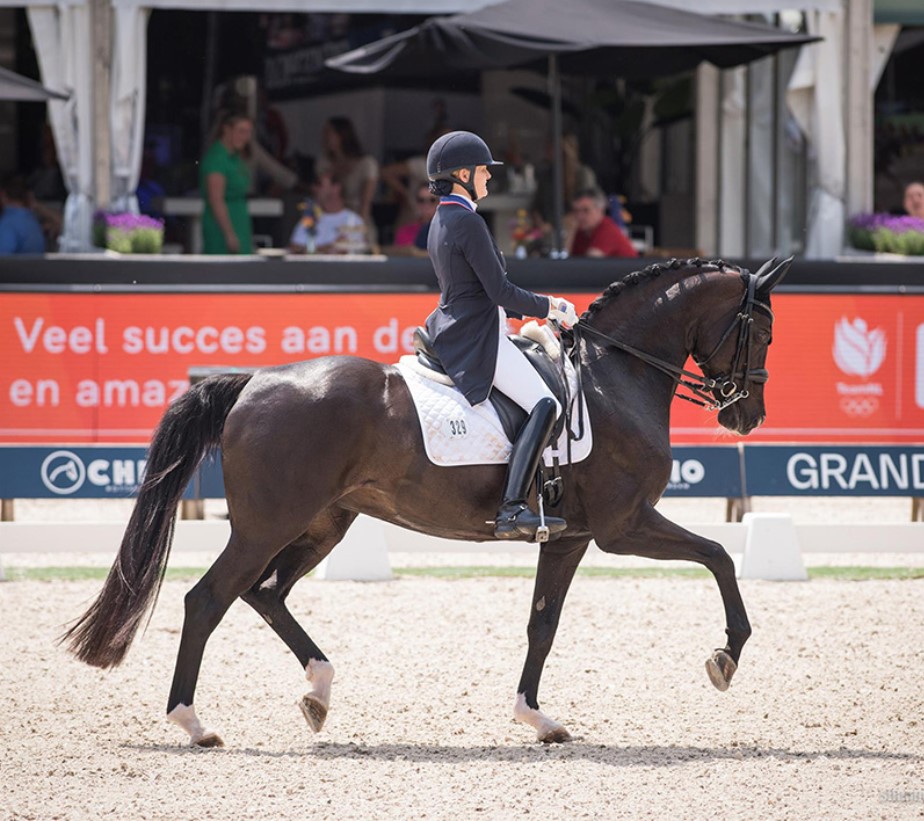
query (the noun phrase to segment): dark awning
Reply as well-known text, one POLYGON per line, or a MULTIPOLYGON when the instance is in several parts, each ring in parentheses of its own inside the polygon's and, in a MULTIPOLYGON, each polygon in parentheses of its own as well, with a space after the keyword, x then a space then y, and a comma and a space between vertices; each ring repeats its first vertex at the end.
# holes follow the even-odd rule
POLYGON ((723 68, 744 64, 781 50, 815 40, 768 26, 739 22, 631 0, 508 0, 475 12, 427 20, 423 24, 327 61, 330 67, 359 74, 426 75, 543 64, 548 57, 557 54, 562 72, 630 76, 653 76, 692 68, 705 60, 723 68))
POLYGON ((13 72, 0 66, 0 99, 10 101, 42 101, 50 99, 67 99, 67 95, 49 90, 36 81, 13 72))

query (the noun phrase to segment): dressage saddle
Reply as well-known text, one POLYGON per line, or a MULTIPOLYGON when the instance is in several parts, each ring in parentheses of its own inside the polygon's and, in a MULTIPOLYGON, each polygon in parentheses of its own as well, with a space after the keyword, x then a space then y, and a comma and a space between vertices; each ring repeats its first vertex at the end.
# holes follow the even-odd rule
MULTIPOLYGON (((550 389, 563 408, 567 406, 566 392, 560 369, 541 345, 520 335, 509 335, 510 340, 522 351, 550 389)), ((527 412, 506 395, 492 387, 489 395, 489 399, 497 412, 505 433, 511 443, 515 442, 520 431, 528 416, 527 412)), ((413 339, 415 353, 419 364, 428 369, 444 375, 446 372, 425 328, 419 326, 415 331, 413 339)), ((565 421, 565 414, 561 414, 552 432, 552 440, 556 441, 560 435, 565 421)))

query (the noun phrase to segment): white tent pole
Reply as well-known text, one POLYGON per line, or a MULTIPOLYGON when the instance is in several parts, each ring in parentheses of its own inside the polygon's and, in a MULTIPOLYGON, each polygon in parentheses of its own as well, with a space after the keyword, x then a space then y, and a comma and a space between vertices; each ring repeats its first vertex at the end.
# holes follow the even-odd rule
POLYGON ((696 70, 695 118, 696 128, 695 147, 696 153, 695 176, 696 198, 695 219, 696 247, 707 254, 715 254, 719 245, 717 235, 719 209, 718 200, 720 187, 718 181, 721 166, 718 162, 721 129, 719 123, 720 112, 719 71, 712 64, 703 63, 696 70))
POLYGON ((846 204, 848 217, 859 213, 873 211, 873 157, 874 151, 873 94, 870 89, 873 41, 872 33, 873 17, 872 0, 851 0, 846 6, 846 22, 845 47, 846 69, 844 73, 846 84, 845 117, 847 155, 846 184, 846 204))
POLYGON ((560 256, 563 251, 563 203, 564 191, 562 149, 562 115, 561 82, 558 66, 557 55, 551 54, 548 59, 548 79, 552 104, 553 170, 553 193, 554 197, 553 220, 554 235, 553 252, 555 256, 560 256))
POLYGON ((780 70, 780 63, 779 54, 775 53, 772 58, 772 116, 771 163, 772 167, 771 176, 771 193, 770 202, 772 210, 770 238, 772 252, 781 252, 779 216, 780 181, 780 133, 781 129, 780 70))
POLYGON ((726 233, 723 223, 724 219, 725 179, 723 158, 725 145, 725 112, 724 107, 726 91, 726 70, 718 69, 717 87, 718 101, 716 108, 716 119, 715 124, 717 136, 716 141, 716 183, 717 187, 715 216, 716 224, 714 253, 721 256, 726 233))
POLYGON ((91 0, 90 4, 93 57, 93 115, 92 144, 94 148, 94 186, 96 207, 104 209, 109 206, 111 197, 110 169, 111 165, 110 100, 110 88, 112 57, 112 9, 109 0, 91 0))
POLYGON ((93 122, 91 32, 90 9, 88 5, 62 5, 30 6, 27 11, 44 84, 69 94, 68 100, 49 100, 48 111, 62 173, 68 192, 64 213, 64 228, 59 244, 62 251, 85 251, 91 247, 92 218, 94 205, 93 182, 92 126, 93 122))
POLYGON ((752 251, 751 211, 752 187, 752 161, 753 149, 752 138, 753 116, 753 77, 752 64, 748 63, 743 69, 744 76, 743 113, 744 117, 743 176, 743 191, 742 196, 743 216, 742 220, 743 252, 745 258, 750 258, 752 251))
POLYGON ((111 67, 110 94, 111 174, 110 205, 114 210, 138 213, 136 192, 140 178, 142 162, 146 90, 147 22, 150 11, 139 7, 113 7, 113 51, 111 67))

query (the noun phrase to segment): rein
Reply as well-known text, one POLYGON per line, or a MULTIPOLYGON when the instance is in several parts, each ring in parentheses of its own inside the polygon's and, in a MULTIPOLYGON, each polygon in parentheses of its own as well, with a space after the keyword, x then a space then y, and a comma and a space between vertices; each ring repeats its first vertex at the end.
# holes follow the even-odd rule
POLYGON ((751 327, 754 309, 759 308, 773 318, 770 306, 756 298, 757 275, 747 272, 746 293, 738 312, 710 354, 701 360, 693 359, 700 369, 715 356, 734 331, 738 329, 735 352, 729 373, 711 377, 683 369, 606 334, 589 325, 579 324, 572 329, 574 342, 571 353, 580 384, 580 362, 579 351, 581 334, 588 334, 605 342, 609 346, 627 353, 670 376, 678 386, 687 389, 693 396, 675 394, 680 398, 703 407, 711 411, 720 411, 749 395, 748 386, 750 381, 763 384, 769 378, 767 369, 751 369, 751 327), (713 391, 718 391, 722 399, 714 398, 713 391), (739 378, 742 383, 739 390, 738 382, 739 378))

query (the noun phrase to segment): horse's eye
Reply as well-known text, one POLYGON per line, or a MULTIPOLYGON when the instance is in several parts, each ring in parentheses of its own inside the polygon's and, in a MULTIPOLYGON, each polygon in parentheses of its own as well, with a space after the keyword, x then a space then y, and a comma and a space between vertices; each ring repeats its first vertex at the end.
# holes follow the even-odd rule
POLYGON ((756 333, 756 341, 761 344, 770 346, 772 339, 770 332, 766 330, 758 330, 756 333))

